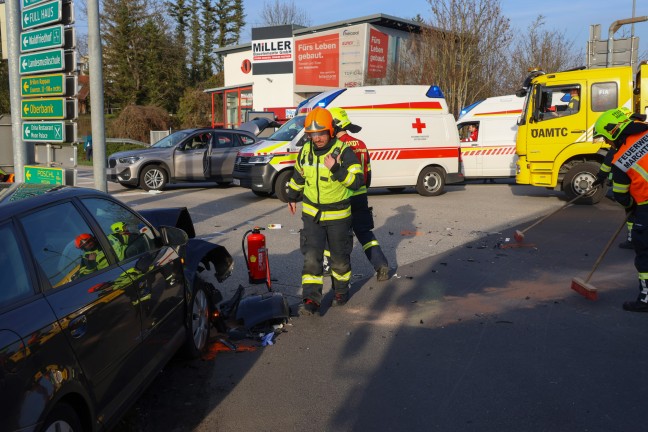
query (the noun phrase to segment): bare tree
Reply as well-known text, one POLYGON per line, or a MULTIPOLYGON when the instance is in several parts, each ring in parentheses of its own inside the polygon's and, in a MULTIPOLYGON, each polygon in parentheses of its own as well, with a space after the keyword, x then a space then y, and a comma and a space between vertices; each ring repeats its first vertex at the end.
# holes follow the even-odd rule
POLYGON ((585 64, 584 52, 575 48, 574 41, 569 39, 564 32, 544 28, 545 21, 543 16, 539 15, 529 27, 527 32, 518 34, 511 50, 509 65, 505 70, 501 81, 503 85, 501 89, 502 94, 511 93, 520 88, 530 69, 538 69, 547 72, 555 72, 575 68, 585 64))
POLYGON ((262 21, 264 25, 268 26, 287 25, 294 24, 304 26, 310 26, 311 22, 310 18, 304 10, 298 8, 293 0, 289 1, 274 0, 273 2, 264 2, 261 12, 262 21))
POLYGON ((462 107, 477 100, 493 95, 503 71, 507 66, 504 60, 513 36, 509 20, 502 13, 499 0, 427 0, 431 9, 430 26, 423 28, 419 38, 410 40, 399 55, 398 69, 391 70, 390 81, 406 84, 438 84, 445 95, 450 111, 456 115, 462 107))

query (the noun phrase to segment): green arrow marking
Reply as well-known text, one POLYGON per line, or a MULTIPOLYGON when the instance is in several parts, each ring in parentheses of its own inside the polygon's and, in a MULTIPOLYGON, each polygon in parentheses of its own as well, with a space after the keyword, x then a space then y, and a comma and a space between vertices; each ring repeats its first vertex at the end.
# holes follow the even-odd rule
POLYGON ((40 142, 56 142, 60 143, 65 142, 65 123, 61 121, 62 122, 23 122, 23 141, 40 142))
POLYGON ((36 166, 24 166, 25 183, 48 184, 54 184, 63 185, 63 176, 64 170, 61 168, 56 168, 36 166))
POLYGON ((58 96, 65 95, 66 89, 66 77, 62 74, 52 74, 50 75, 45 75, 21 77, 21 97, 47 96, 58 96))
POLYGON ((65 42, 64 29, 63 25, 52 26, 52 27, 24 32, 21 35, 21 51, 22 53, 52 48, 58 48, 63 47, 65 42))
POLYGON ((46 3, 21 11, 22 18, 21 21, 24 30, 51 24, 57 23, 62 21, 62 4, 61 0, 57 0, 46 3))
POLYGON ((66 102, 65 98, 48 98, 46 99, 29 99, 21 101, 22 106, 21 109, 21 118, 26 119, 65 119, 66 115, 66 102))
POLYGON ((61 71, 65 69, 65 55, 63 49, 57 49, 53 50, 29 54, 20 55, 19 61, 20 75, 27 74, 61 71))

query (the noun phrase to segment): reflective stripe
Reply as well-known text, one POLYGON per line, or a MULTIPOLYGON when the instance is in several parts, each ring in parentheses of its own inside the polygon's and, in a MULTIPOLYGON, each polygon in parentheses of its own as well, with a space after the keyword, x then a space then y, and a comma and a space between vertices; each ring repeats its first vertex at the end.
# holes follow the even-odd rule
POLYGON ((611 166, 606 164, 602 164, 600 167, 600 171, 605 173, 609 173, 611 170, 611 166))
POLYGON ((304 202, 302 205, 302 212, 315 218, 319 211, 320 213, 319 221, 340 220, 351 216, 351 207, 349 206, 344 209, 340 210, 334 210, 320 211, 315 207, 309 204, 304 202))
POLYGON ((356 196, 362 194, 366 194, 367 192, 367 187, 364 185, 357 189, 359 190, 353 191, 353 196, 356 196))
POLYGON ((325 250, 324 252, 324 256, 326 257, 330 257, 330 252, 329 250, 325 250))
POLYGON ((365 251, 370 248, 375 246, 379 246, 379 244, 377 240, 373 240, 363 245, 363 250, 365 251))
POLYGON ((300 185, 295 182, 293 178, 291 178, 288 187, 296 191, 302 191, 304 188, 304 184, 300 185))
POLYGON ((323 276, 312 275, 310 274, 305 274, 303 275, 302 276, 302 284, 318 284, 322 285, 323 283, 323 276))
POLYGON ((627 193, 629 190, 630 185, 628 184, 622 184, 615 182, 613 182, 613 192, 618 193, 627 193))
POLYGON ((648 181, 648 173, 643 167, 638 164, 632 167, 645 181, 648 181))
POLYGON ((351 271, 348 272, 343 275, 340 275, 336 273, 336 272, 332 270, 331 273, 332 277, 339 281, 348 282, 350 279, 351 275, 351 271))
POLYGON ((640 280, 648 280, 648 273, 638 273, 638 276, 640 280))

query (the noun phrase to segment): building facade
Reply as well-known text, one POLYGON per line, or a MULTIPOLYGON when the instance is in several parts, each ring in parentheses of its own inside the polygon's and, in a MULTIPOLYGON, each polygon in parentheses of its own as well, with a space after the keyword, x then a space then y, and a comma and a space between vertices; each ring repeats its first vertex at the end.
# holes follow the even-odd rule
POLYGON ((212 95, 212 122, 214 126, 236 127, 246 119, 246 113, 250 111, 273 111, 280 121, 294 116, 295 107, 301 102, 318 93, 335 88, 362 86, 368 84, 386 84, 390 74, 397 66, 401 55, 411 41, 421 30, 421 25, 415 22, 382 14, 377 14, 347 21, 312 27, 288 25, 256 28, 252 28, 252 39, 250 43, 217 49, 215 53, 223 57, 225 87, 204 90, 212 95))

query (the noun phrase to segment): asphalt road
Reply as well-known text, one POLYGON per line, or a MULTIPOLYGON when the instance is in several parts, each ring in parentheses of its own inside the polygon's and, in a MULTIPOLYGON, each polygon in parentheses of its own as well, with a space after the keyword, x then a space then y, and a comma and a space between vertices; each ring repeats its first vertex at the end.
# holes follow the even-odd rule
MULTIPOLYGON (((223 350, 214 332, 210 352, 199 361, 174 360, 166 367, 115 431, 406 431, 645 431, 643 401, 648 395, 643 331, 648 316, 622 311, 621 302, 636 298, 637 284, 632 251, 617 248, 619 237, 590 282, 599 289, 599 299, 591 302, 570 289, 572 277, 585 278, 606 242, 623 219, 623 210, 607 200, 596 206, 570 206, 526 233, 525 244, 514 243, 513 233, 566 202, 559 193, 538 188, 513 185, 510 181, 487 185, 476 182, 449 187, 446 195, 426 199, 410 191, 396 195, 374 190, 369 197, 376 214, 376 233, 392 265, 392 279, 378 283, 357 245, 354 252, 352 297, 345 307, 329 309, 324 305, 322 316, 292 319, 272 346, 260 347, 252 340, 238 342, 239 351, 223 350)), ((281 230, 266 230, 275 289, 293 302, 298 302, 301 258, 298 248, 299 217, 290 217, 285 205, 274 199, 259 199, 245 189, 175 186, 160 194, 147 194, 110 185, 112 193, 136 207, 188 205, 200 236, 225 245, 236 259, 237 271, 221 288, 228 294, 241 283, 249 294, 263 288, 248 285, 240 244, 243 233, 253 225, 282 224, 281 230)))

